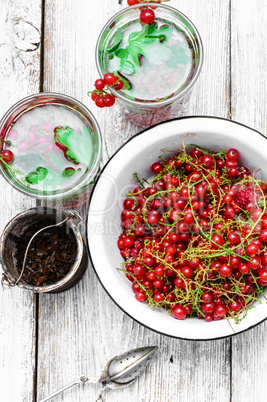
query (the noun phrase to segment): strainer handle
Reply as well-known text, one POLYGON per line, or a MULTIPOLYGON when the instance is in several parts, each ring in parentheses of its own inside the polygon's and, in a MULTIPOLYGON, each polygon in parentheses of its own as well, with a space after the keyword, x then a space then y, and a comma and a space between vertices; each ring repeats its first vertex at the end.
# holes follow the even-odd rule
POLYGON ((70 383, 59 390, 55 392, 47 397, 39 401, 40 402, 45 402, 51 399, 55 396, 66 390, 71 387, 77 384, 83 383, 88 381, 93 383, 98 382, 98 380, 93 378, 90 378, 90 379, 85 376, 81 376, 80 378, 70 383))

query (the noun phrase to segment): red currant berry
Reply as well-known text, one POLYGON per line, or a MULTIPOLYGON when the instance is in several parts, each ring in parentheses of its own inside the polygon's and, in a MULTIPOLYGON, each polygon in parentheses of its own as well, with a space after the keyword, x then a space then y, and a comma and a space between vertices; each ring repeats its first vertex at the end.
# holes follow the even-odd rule
POLYGON ((147 271, 145 267, 144 267, 140 264, 137 263, 133 268, 133 270, 136 276, 141 276, 145 275, 147 271))
POLYGON ((230 168, 234 168, 238 167, 238 161, 236 160, 226 160, 225 165, 226 167, 230 168))
POLYGON ((9 163, 13 160, 13 156, 14 156, 12 152, 13 151, 8 150, 4 150, 0 152, 0 157, 2 157, 4 162, 9 163))
POLYGON ((252 257, 258 254, 259 250, 259 246, 258 245, 254 243, 250 243, 245 249, 246 254, 251 257, 252 257))
POLYGON ((153 173, 157 175, 161 172, 163 168, 162 169, 162 164, 159 162, 154 162, 156 163, 152 164, 151 169, 153 173))
POLYGON ((176 247, 172 245, 171 245, 167 247, 166 250, 166 254, 170 254, 174 255, 176 252, 176 247))
POLYGON ((239 157, 239 153, 236 149, 232 148, 228 150, 226 154, 226 158, 229 160, 237 160, 239 157))
POLYGON ((222 317, 226 315, 227 314, 227 310, 226 306, 225 306, 221 304, 220 304, 216 307, 215 312, 215 314, 220 317, 222 317))
POLYGON ((176 279, 175 277, 173 284, 174 282, 174 284, 177 288, 182 289, 184 288, 184 280, 181 278, 177 277, 176 279))
POLYGON ((206 292, 202 294, 202 298, 201 296, 203 302, 206 303, 211 303, 213 301, 213 297, 211 293, 206 292))
POLYGON ((132 237, 125 237, 123 240, 124 246, 128 248, 132 247, 134 242, 132 237))
POLYGON ((155 302, 159 303, 164 301, 164 297, 161 293, 157 293, 153 295, 155 296, 153 297, 155 302))
POLYGON ((219 269, 220 276, 221 275, 225 277, 227 277, 231 275, 232 273, 232 267, 226 264, 222 264, 220 268, 219 269))
POLYGON ((201 262, 201 259, 198 257, 194 257, 188 262, 190 263, 188 263, 191 268, 193 269, 197 269, 199 266, 201 262))
POLYGON ((200 159, 202 164, 203 164, 205 168, 212 168, 214 165, 214 159, 212 155, 203 155, 200 159))
POLYGON ((132 208, 134 204, 134 200, 130 198, 126 198, 123 203, 124 208, 128 210, 128 209, 132 208))
POLYGON ((260 278, 262 282, 267 282, 267 270, 263 269, 259 272, 259 278, 260 278))
POLYGON ((235 214, 235 210, 232 206, 228 206, 224 212, 225 217, 228 218, 233 218, 233 217, 235 214))
POLYGON ((174 305, 172 309, 172 313, 174 317, 180 320, 181 320, 185 319, 186 315, 186 311, 184 307, 179 305, 174 305))
POLYGON ((184 307, 184 308, 186 312, 187 315, 191 314, 192 310, 192 307, 189 305, 185 306, 184 307))
POLYGON ((159 220, 159 216, 157 212, 155 211, 151 211, 147 219, 149 224, 151 225, 155 225, 157 224, 159 220))
POLYGON ((125 247, 123 239, 119 238, 121 239, 118 239, 117 244, 119 249, 124 249, 125 247))
POLYGON ((146 296, 147 297, 145 292, 141 290, 139 292, 138 290, 135 294, 135 298, 140 302, 142 302, 146 300, 146 296))
POLYGON ((260 233, 259 238, 262 242, 267 242, 267 229, 263 229, 260 233))
POLYGON ((229 169, 227 169, 227 172, 230 177, 234 177, 239 176, 240 172, 239 172, 238 168, 233 167, 229 169))
POLYGON ((155 14, 153 10, 148 8, 146 8, 142 10, 140 14, 140 19, 144 24, 148 24, 152 23, 155 19, 155 14))
POLYGON ((193 274, 193 271, 191 267, 187 266, 186 266, 182 268, 182 272, 183 274, 186 278, 190 278, 193 274))
POLYGON ((206 314, 212 314, 214 312, 215 308, 215 306, 216 306, 214 302, 209 302, 211 303, 203 303, 201 306, 201 308, 205 315, 206 314))
POLYGON ((208 322, 212 322, 213 320, 212 316, 210 315, 206 315, 205 317, 205 321, 208 322))
POLYGON ((146 279, 143 283, 143 286, 146 287, 144 288, 148 290, 152 289, 152 282, 150 281, 146 281, 146 279))
POLYGON ((250 270, 250 268, 248 264, 246 263, 242 263, 244 264, 241 264, 238 268, 241 274, 247 274, 250 270))
POLYGON ((105 84, 111 86, 115 84, 119 78, 114 75, 115 74, 110 73, 106 73, 104 76, 104 80, 105 84))
POLYGON ((198 158, 202 156, 204 154, 197 148, 193 148, 191 152, 191 154, 194 158, 198 158))
POLYGON ((230 232, 227 236, 228 241, 233 244, 236 244, 240 242, 240 237, 238 233, 234 232, 230 232))
POLYGON ((95 102, 96 106, 100 108, 104 108, 105 106, 103 102, 103 98, 100 98, 98 95, 95 100, 95 102))
POLYGON ((241 258, 238 256, 233 256, 233 254, 230 258, 230 266, 234 268, 238 268, 241 263, 241 258))
POLYGON ((241 305, 238 301, 233 302, 229 303, 228 307, 231 312, 238 312, 240 311, 242 306, 241 305))
POLYGON ((213 244, 213 248, 216 248, 217 250, 218 247, 223 245, 224 244, 224 240, 222 236, 218 234, 213 234, 215 235, 212 235, 211 239, 214 243, 213 244), (217 244, 214 244, 215 243, 217 244))
POLYGON ((124 85, 122 80, 118 80, 114 86, 114 89, 117 90, 121 90, 123 88, 123 84, 124 85))
POLYGON ((127 0, 128 6, 132 6, 133 5, 138 4, 141 2, 138 0, 127 0))
POLYGON ((153 287, 158 289, 162 288, 163 284, 163 280, 159 279, 155 279, 153 282, 153 287))
POLYGON ((194 215, 191 210, 189 211, 187 211, 184 216, 184 221, 187 223, 193 223, 194 221, 194 215))
POLYGON ((105 85, 105 83, 103 79, 97 79, 95 82, 95 87, 98 91, 102 91, 104 89, 105 85))
POLYGON ((146 275, 147 280, 149 281, 153 281, 156 279, 156 275, 155 272, 152 271, 150 272, 146 275))
POLYGON ((138 282, 133 282, 132 285, 132 289, 135 294, 137 292, 140 291, 140 284, 139 286, 138 282))
POLYGON ((178 233, 172 232, 169 234, 170 240, 171 242, 176 243, 178 242, 180 237, 178 233))
POLYGON ((175 296, 174 293, 170 293, 166 296, 166 300, 170 301, 168 302, 173 302, 175 300, 175 296))
POLYGON ((103 99, 103 103, 106 107, 110 107, 114 105, 115 101, 115 96, 113 95, 108 95, 110 94, 106 95, 103 99))
POLYGON ((96 100, 97 96, 98 95, 94 92, 92 92, 91 94, 91 98, 94 102, 96 100))
POLYGON ((159 265, 160 266, 155 267, 155 274, 158 276, 163 276, 165 272, 165 268, 164 267, 159 265))
POLYGON ((259 285, 265 287, 263 286, 267 286, 267 282, 263 282, 260 278, 257 280, 257 282, 259 285))
POLYGON ((225 282, 223 285, 223 289, 227 291, 230 290, 231 286, 232 285, 228 282, 225 282))

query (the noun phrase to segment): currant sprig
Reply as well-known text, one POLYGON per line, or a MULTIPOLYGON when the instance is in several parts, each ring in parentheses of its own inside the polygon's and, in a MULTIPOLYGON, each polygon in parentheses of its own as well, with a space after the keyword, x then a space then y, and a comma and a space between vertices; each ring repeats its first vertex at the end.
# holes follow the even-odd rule
POLYGON ((100 108, 109 107, 113 106, 115 102, 115 97, 114 95, 110 93, 109 89, 110 87, 116 89, 114 90, 119 90, 123 88, 123 81, 119 79, 120 78, 111 73, 106 73, 103 78, 103 79, 100 78, 95 81, 95 90, 93 91, 89 91, 87 95, 91 94, 91 99, 95 102, 96 106, 100 108))

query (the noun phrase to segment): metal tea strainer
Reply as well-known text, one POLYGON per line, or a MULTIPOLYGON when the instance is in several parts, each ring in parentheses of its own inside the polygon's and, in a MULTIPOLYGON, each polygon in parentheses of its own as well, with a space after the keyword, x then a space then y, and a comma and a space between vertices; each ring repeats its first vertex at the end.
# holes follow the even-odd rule
MULTIPOLYGON (((103 387, 113 388, 114 389, 122 387, 132 383, 145 369, 153 356, 158 349, 158 346, 154 346, 150 347, 144 347, 131 350, 121 355, 114 357, 108 361, 101 375, 100 379, 90 378, 83 376, 42 400, 39 402, 45 402, 74 385, 86 382, 95 383, 101 383, 103 387)), ((98 401, 102 401, 102 394, 100 394, 98 401)))
MULTIPOLYGON (((6 226, 0 237, 0 267, 3 271, 1 284, 5 287, 10 288, 17 286, 23 289, 37 293, 55 293, 63 291, 69 288, 78 282, 82 277, 88 266, 88 257, 86 244, 84 243, 81 230, 82 219, 76 211, 64 210, 59 210, 52 208, 44 207, 40 207, 31 208, 21 212, 11 219, 6 226), (60 278, 55 283, 46 284, 42 283, 38 284, 34 284, 26 279, 23 275, 25 273, 27 256, 31 245, 36 236, 44 234, 47 229, 63 227, 62 232, 66 233, 66 238, 75 238, 77 248, 75 260, 66 275, 60 278), (22 257, 23 261, 17 257, 22 257)), ((49 259, 53 259, 53 247, 49 259)), ((36 271, 39 270, 38 263, 36 271)), ((28 272, 35 272, 30 270, 28 268, 28 272)))

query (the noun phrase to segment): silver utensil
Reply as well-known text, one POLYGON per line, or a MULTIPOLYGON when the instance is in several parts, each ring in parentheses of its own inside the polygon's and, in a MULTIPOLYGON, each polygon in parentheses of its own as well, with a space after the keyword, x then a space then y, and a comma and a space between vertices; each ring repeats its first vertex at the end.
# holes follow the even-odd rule
MULTIPOLYGON (((150 347, 144 347, 131 350, 121 355, 114 357, 108 361, 101 375, 100 379, 90 378, 83 376, 42 400, 39 402, 45 402, 74 385, 87 382, 94 383, 101 383, 103 387, 106 387, 114 389, 123 387, 132 383, 145 369, 155 353, 158 349, 158 346, 154 346, 150 347)), ((98 401, 102 401, 102 394, 100 394, 98 401)))
POLYGON ((88 381, 94 383, 96 383, 98 380, 94 378, 90 378, 90 379, 85 376, 82 376, 78 379, 77 379, 74 381, 63 387, 59 390, 55 392, 47 397, 41 400, 40 402, 45 402, 51 399, 55 396, 59 394, 69 388, 77 384, 79 384, 84 383, 88 381))

